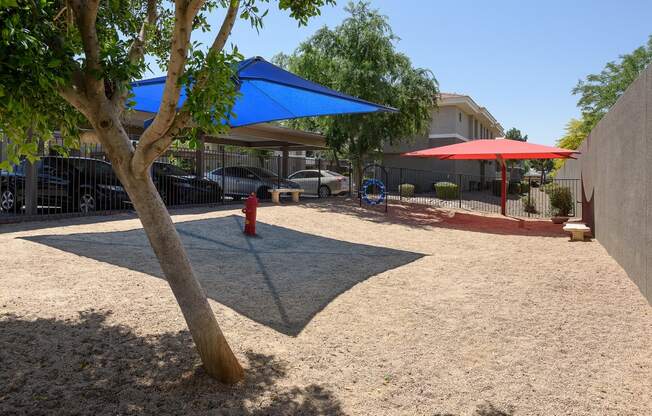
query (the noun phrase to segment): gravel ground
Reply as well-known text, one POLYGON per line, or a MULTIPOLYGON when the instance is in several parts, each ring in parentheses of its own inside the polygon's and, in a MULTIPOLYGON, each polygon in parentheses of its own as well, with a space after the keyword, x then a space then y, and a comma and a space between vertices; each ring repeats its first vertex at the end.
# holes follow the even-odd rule
POLYGON ((652 415, 652 309, 617 264, 597 242, 571 243, 550 222, 522 221, 409 206, 391 206, 389 214, 357 208, 352 201, 330 200, 299 205, 265 206, 259 210, 259 237, 245 240, 240 231, 242 216, 239 210, 177 211, 174 218, 222 328, 247 372, 247 380, 233 387, 222 386, 205 376, 177 306, 150 250, 137 220, 128 215, 0 226, 0 414, 313 415, 652 415))

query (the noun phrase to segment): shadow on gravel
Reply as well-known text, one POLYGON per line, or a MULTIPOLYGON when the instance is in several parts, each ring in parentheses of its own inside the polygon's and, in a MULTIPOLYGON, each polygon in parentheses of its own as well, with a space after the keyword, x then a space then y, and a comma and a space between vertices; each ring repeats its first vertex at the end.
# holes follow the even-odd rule
MULTIPOLYGON (((401 266, 421 258, 423 254, 336 240, 259 222, 257 226, 258 237, 248 238, 242 234, 242 217, 234 216, 177 223, 177 229, 189 254, 195 271, 209 297, 260 323, 287 335, 296 336, 314 316, 340 294, 370 277, 401 266)), ((32 236, 23 238, 71 253, 159 277, 163 275, 142 229, 116 232, 32 236)))
POLYGON ((464 212, 415 204, 393 202, 389 204, 387 213, 384 212, 384 206, 380 207, 359 206, 357 199, 336 200, 328 199, 320 202, 306 203, 305 205, 323 212, 329 212, 351 216, 370 222, 396 224, 419 229, 437 227, 492 234, 509 235, 546 236, 555 237, 568 235, 562 230, 562 224, 553 224, 550 220, 536 219, 524 219, 512 217, 503 217, 495 215, 483 215, 479 213, 464 212))
POLYGON ((231 387, 219 383, 204 373, 188 331, 140 337, 124 326, 107 325, 106 319, 110 312, 84 311, 74 320, 40 319, 28 320, 12 315, 0 315, 0 414, 13 415, 105 415, 128 414, 177 415, 234 415, 252 416, 275 415, 343 415, 339 402, 327 389, 315 384, 304 386, 278 386, 278 382, 287 376, 285 364, 270 356, 250 352, 242 362, 247 367, 245 381, 231 387))

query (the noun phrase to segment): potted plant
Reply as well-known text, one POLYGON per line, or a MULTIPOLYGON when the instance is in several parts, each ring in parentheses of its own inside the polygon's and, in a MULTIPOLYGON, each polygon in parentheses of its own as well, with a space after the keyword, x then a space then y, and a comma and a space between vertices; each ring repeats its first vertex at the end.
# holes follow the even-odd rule
POLYGON ((551 207, 553 208, 553 212, 552 223, 559 224, 566 222, 569 218, 570 215, 573 210, 573 197, 569 187, 551 187, 548 193, 551 207))

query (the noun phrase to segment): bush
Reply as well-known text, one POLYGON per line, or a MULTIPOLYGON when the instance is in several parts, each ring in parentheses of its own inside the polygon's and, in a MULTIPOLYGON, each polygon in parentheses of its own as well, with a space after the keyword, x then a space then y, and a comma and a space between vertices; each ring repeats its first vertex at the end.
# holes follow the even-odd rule
POLYGON ((402 197, 410 197, 414 196, 415 188, 415 186, 411 184, 402 184, 400 185, 399 186, 399 192, 402 197))
POLYGON ((521 186, 520 182, 510 182, 508 185, 508 194, 520 194, 521 192, 521 186))
POLYGON ((529 192, 530 188, 530 184, 527 182, 521 182, 520 187, 521 188, 520 191, 524 194, 529 192))
POLYGON ((449 182, 437 182, 434 186, 436 192, 436 196, 441 199, 455 199, 459 197, 459 188, 456 184, 449 182))
POLYGON ((554 215, 559 216, 565 217, 570 215, 573 210, 574 203, 572 193, 568 187, 561 187, 552 187, 550 191, 548 192, 551 206, 554 210, 554 215))
POLYGON ((522 201, 524 212, 534 214, 538 213, 534 200, 530 199, 529 202, 527 196, 521 198, 521 203, 522 201))

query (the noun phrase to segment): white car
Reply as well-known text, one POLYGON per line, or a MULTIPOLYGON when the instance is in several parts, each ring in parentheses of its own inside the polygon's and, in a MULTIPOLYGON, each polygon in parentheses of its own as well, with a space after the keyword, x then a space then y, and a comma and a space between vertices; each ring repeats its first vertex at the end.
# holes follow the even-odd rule
POLYGON ((335 172, 326 170, 312 170, 308 169, 295 172, 288 177, 288 179, 300 185, 304 189, 306 194, 313 194, 322 197, 327 197, 333 195, 339 195, 348 193, 349 189, 349 178, 335 172))

